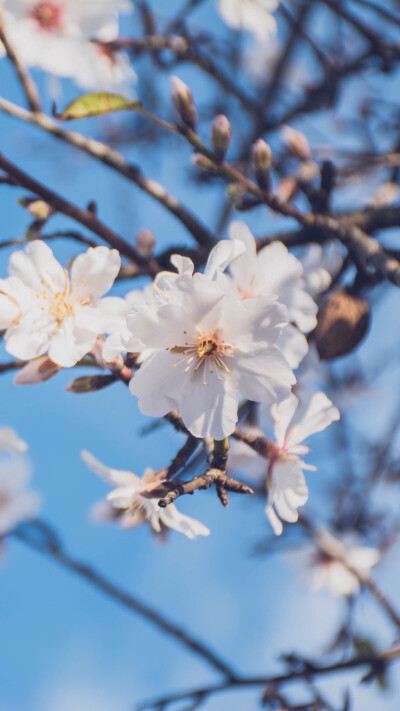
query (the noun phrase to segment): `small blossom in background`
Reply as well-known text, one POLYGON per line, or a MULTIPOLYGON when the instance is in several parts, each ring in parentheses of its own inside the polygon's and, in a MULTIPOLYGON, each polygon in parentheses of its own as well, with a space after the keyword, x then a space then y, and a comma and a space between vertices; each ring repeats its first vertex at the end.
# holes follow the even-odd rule
POLYGON ((123 53, 109 54, 106 58, 106 51, 91 42, 93 40, 104 42, 115 40, 118 36, 118 12, 132 12, 133 4, 126 0, 0 0, 0 8, 4 8, 4 18, 6 31, 22 62, 29 66, 38 67, 56 76, 73 78, 85 88, 104 89, 129 82, 135 75, 123 53))
MULTIPOLYGON (((245 444, 233 441, 229 457, 229 469, 247 471, 246 456, 251 473, 266 481, 268 496, 266 514, 276 535, 280 535, 283 530, 282 520, 288 522, 296 522, 298 518, 298 509, 308 501, 308 490, 303 471, 304 469, 315 470, 316 468, 303 462, 303 457, 311 450, 303 443, 310 435, 323 431, 333 422, 340 418, 339 412, 324 393, 305 392, 300 401, 293 393, 288 399, 270 408, 273 425, 274 441, 276 445, 274 456, 269 459, 260 456, 245 444)), ((266 436, 265 432, 259 428, 250 432, 262 436, 266 436)))
POLYGON ((14 530, 21 522, 29 520, 38 513, 40 506, 40 497, 34 492, 27 490, 27 486, 31 472, 28 460, 21 455, 26 452, 28 447, 11 428, 0 428, 0 451, 7 454, 0 457, 0 539, 14 530))
POLYGON ((287 323, 287 312, 273 294, 252 300, 245 306, 227 287, 223 272, 245 249, 239 242, 226 240, 219 243, 211 253, 204 274, 197 273, 193 275, 188 270, 169 279, 168 303, 162 303, 150 309, 128 315, 128 325, 131 333, 141 340, 149 352, 131 382, 131 392, 139 398, 139 407, 144 414, 160 417, 177 408, 187 428, 195 437, 211 437, 220 441, 233 432, 238 418, 238 392, 250 400, 271 403, 278 402, 287 397, 296 379, 276 344, 282 330, 287 323))
POLYGON ((199 521, 183 514, 178 511, 174 504, 170 504, 165 508, 159 508, 157 499, 148 498, 142 494, 149 492, 162 482, 154 480, 154 471, 147 467, 142 478, 140 478, 131 472, 112 469, 101 463, 87 451, 82 451, 81 455, 90 470, 102 477, 110 484, 115 487, 108 495, 106 505, 102 504, 96 507, 95 517, 99 520, 117 520, 122 529, 136 527, 144 523, 149 523, 155 533, 162 533, 162 526, 181 532, 189 538, 193 539, 200 535, 205 536, 210 534, 210 530, 199 521))
POLYGON ((27 360, 35 359, 47 353, 53 363, 62 367, 71 367, 92 349, 98 335, 112 330, 120 320, 125 308, 125 301, 117 297, 101 298, 112 286, 120 268, 120 257, 118 252, 102 246, 89 249, 74 260, 70 274, 56 260, 51 249, 43 242, 39 240, 29 243, 24 251, 13 252, 9 262, 9 278, 0 280, 0 290, 2 298, 0 302, 0 322, 9 317, 8 300, 18 308, 6 330, 5 339, 6 350, 15 357, 27 360))
POLYGON ((262 41, 268 39, 277 32, 277 23, 272 13, 279 7, 279 0, 219 0, 218 5, 219 11, 224 21, 232 28, 236 30, 246 30, 252 32, 257 39, 262 41))
POLYGON ((369 578, 371 569, 380 561, 380 551, 374 548, 357 545, 346 545, 328 532, 324 532, 320 537, 323 548, 328 547, 333 550, 331 556, 316 545, 308 546, 294 556, 288 556, 301 571, 301 576, 313 592, 325 588, 335 596, 347 596, 359 594, 360 588, 360 580, 369 578), (334 556, 334 551, 336 551, 340 560, 334 556))

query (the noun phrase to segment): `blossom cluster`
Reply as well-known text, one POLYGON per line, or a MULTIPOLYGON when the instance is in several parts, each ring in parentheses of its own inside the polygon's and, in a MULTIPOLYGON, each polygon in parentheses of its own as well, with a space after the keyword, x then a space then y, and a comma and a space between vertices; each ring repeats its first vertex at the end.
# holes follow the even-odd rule
MULTIPOLYGON (((84 88, 110 90, 120 87, 128 87, 136 77, 126 53, 112 50, 107 43, 117 40, 119 28, 118 14, 132 12, 133 6, 129 0, 0 0, 0 9, 3 13, 6 32, 21 61, 28 66, 37 67, 58 77, 72 78, 84 88)), ((2 46, 0 41, 0 57, 2 52, 2 46)))
MULTIPOLYGON (((104 367, 115 368, 117 363, 123 364, 122 354, 133 354, 136 368, 130 381, 130 392, 138 398, 138 407, 144 414, 160 418, 177 409, 187 430, 195 437, 223 441, 234 433, 241 401, 261 402, 261 411, 272 417, 274 448, 268 461, 247 446, 233 441, 229 466, 236 470, 245 462, 246 472, 257 464, 268 489, 267 515, 276 534, 282 533, 282 521, 297 521, 297 510, 309 497, 303 470, 310 467, 302 460, 309 449, 301 442, 339 418, 338 411, 323 392, 311 393, 299 400, 292 390, 297 380, 294 373, 308 352, 307 334, 315 328, 317 305, 312 295, 331 281, 329 269, 307 253, 304 264, 277 241, 257 251, 256 241, 245 223, 233 222, 230 228, 230 239, 218 242, 210 253, 203 272, 196 272, 192 260, 175 254, 170 260, 175 271, 161 271, 146 288, 128 293, 125 298, 107 296, 122 266, 118 251, 101 246, 91 248, 75 258, 69 272, 62 267, 45 241, 35 240, 10 256, 8 277, 0 281, 0 327, 4 332, 6 351, 26 363, 15 379, 18 384, 43 382, 61 369, 76 366, 89 352, 104 367)), ((202 524, 180 514, 173 505, 162 511, 150 492, 161 483, 149 468, 141 479, 131 473, 108 469, 86 452, 84 458, 88 466, 118 488, 109 494, 107 507, 102 517, 117 519, 124 528, 146 521, 159 533, 162 526, 178 529, 190 537, 209 533, 202 524)), ((268 436, 267 427, 257 435, 268 436)))

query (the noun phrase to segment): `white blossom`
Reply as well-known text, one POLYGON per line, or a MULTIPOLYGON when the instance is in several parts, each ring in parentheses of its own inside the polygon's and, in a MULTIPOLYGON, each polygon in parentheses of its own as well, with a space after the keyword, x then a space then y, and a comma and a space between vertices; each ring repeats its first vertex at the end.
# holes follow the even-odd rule
MULTIPOLYGON (((39 496, 34 492, 27 490, 27 486, 30 476, 30 464, 23 456, 0 458, 0 537, 12 532, 19 523, 29 520, 37 514, 40 506, 39 496)), ((2 448, 17 454, 21 454, 26 450, 26 446, 10 428, 5 428, 0 431, 0 440, 2 448)))
MULTIPOLYGON (((38 67, 56 76, 76 78, 85 87, 107 89, 110 82, 110 71, 96 47, 91 45, 91 40, 108 41, 116 39, 118 35, 118 12, 131 12, 133 5, 127 0, 0 0, 0 5, 4 10, 4 17, 7 33, 22 62, 29 66, 38 67), (105 71, 104 83, 102 79, 101 71, 105 71)), ((129 72, 123 69, 124 79, 129 78, 129 72)), ((120 65, 120 59, 116 59, 115 63, 120 65)), ((116 79, 121 82, 121 74, 116 79)))
POLYGON ((87 451, 81 451, 82 458, 91 470, 102 477, 110 484, 115 487, 107 496, 107 505, 102 504, 96 511, 96 518, 105 520, 113 518, 111 507, 115 512, 114 516, 123 528, 135 527, 145 522, 150 524, 155 533, 161 533, 162 525, 182 533, 192 540, 200 535, 206 536, 210 533, 209 529, 199 521, 179 512, 174 504, 170 504, 164 509, 158 506, 158 499, 148 498, 143 494, 150 492, 162 482, 154 480, 154 471, 148 467, 141 478, 129 471, 115 470, 101 463, 87 451))
POLYGON ((219 0, 218 5, 220 14, 225 22, 231 27, 236 30, 247 30, 251 32, 260 40, 268 39, 277 32, 277 23, 272 13, 279 7, 279 0, 219 0))
POLYGON ((371 568, 379 562, 381 552, 374 548, 357 545, 346 545, 326 531, 321 535, 321 542, 330 549, 332 549, 332 556, 317 546, 309 547, 299 554, 295 554, 297 564, 301 564, 302 574, 310 588, 315 592, 326 587, 334 596, 346 596, 358 594, 360 590, 360 579, 369 579, 371 568), (338 557, 334 555, 335 550, 338 557))
MULTIPOLYGON (((325 429, 334 421, 338 420, 340 416, 338 411, 323 392, 312 393, 307 391, 301 401, 293 394, 287 399, 271 408, 274 439, 276 449, 270 459, 266 459, 257 454, 245 444, 233 442, 229 460, 229 468, 246 470, 249 468, 253 476, 258 474, 259 478, 266 480, 268 499, 266 509, 267 516, 276 535, 280 535, 283 529, 282 521, 293 522, 298 521, 298 508, 304 505, 308 499, 308 490, 303 471, 305 469, 314 470, 316 468, 305 463, 302 458, 310 451, 308 446, 303 443, 308 437, 325 429)), ((267 436, 263 430, 257 429, 252 432, 262 436, 267 436)))
MULTIPOLYGON (((74 261, 69 275, 55 258, 51 250, 44 242, 39 240, 29 243, 24 251, 13 252, 9 262, 9 277, 0 281, 0 292, 18 305, 18 313, 5 333, 5 347, 8 352, 18 358, 30 360, 45 354, 56 364, 63 367, 71 367, 90 351, 96 341, 97 335, 112 330, 115 321, 120 319, 120 313, 124 306, 123 300, 116 297, 100 298, 111 288, 120 268, 120 257, 118 252, 102 246, 91 248, 85 253, 80 254, 74 261)), ((0 301, 0 320, 2 305, 0 301)))
POLYGON ((161 417, 174 409, 178 409, 188 430, 196 436, 222 439, 231 434, 237 421, 238 392, 248 399, 270 403, 277 402, 287 397, 295 378, 287 362, 275 344, 287 322, 287 311, 272 294, 252 301, 245 307, 231 291, 227 290, 223 272, 243 251, 241 242, 221 241, 211 253, 204 274, 197 273, 192 276, 191 269, 168 278, 168 301, 139 312, 129 314, 127 320, 131 333, 141 340, 148 351, 140 368, 131 381, 131 392, 139 398, 139 407, 144 414, 161 417))
POLYGON ((284 330, 277 344, 293 368, 297 367, 307 353, 308 349, 307 341, 301 332, 306 333, 316 327, 317 305, 307 291, 303 275, 302 263, 293 255, 287 249, 281 242, 275 242, 263 248, 257 253, 255 239, 246 224, 242 222, 233 222, 230 228, 230 234, 232 239, 241 241, 246 248, 244 253, 231 264, 230 268, 232 279, 240 298, 244 301, 276 293, 280 302, 286 306, 288 310, 289 325, 284 330))
POLYGON ((322 246, 318 244, 311 244, 306 247, 301 257, 301 261, 307 290, 311 295, 315 296, 327 290, 332 282, 332 277, 337 274, 343 262, 343 258, 335 242, 322 246))

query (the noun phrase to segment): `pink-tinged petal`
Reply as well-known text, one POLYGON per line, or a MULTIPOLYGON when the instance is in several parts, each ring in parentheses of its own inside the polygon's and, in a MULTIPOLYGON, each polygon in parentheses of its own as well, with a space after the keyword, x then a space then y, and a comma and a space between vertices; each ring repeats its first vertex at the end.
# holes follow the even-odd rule
POLYGON ((232 367, 238 375, 238 389, 245 398, 257 402, 264 402, 271 403, 278 402, 288 397, 291 391, 291 386, 297 381, 286 360, 275 346, 268 348, 263 348, 249 354, 236 353, 232 362, 232 367))
POLYGON ((36 240, 27 245, 24 251, 17 251, 12 254, 9 261, 9 272, 10 276, 17 277, 26 285, 36 293, 40 293, 46 288, 54 292, 64 288, 66 276, 62 267, 54 256, 52 251, 44 241, 36 240))
POLYGON ((20 315, 20 309, 17 303, 4 294, 0 293, 0 330, 5 330, 10 327, 13 323, 17 321, 20 315))
POLYGON ((207 376, 207 384, 204 385, 204 376, 201 372, 191 376, 190 390, 186 391, 186 397, 177 405, 186 426, 193 435, 200 438, 209 437, 219 440, 229 436, 234 431, 238 418, 238 403, 236 391, 236 384, 233 376, 225 375, 219 381, 215 373, 207 376))
POLYGON ((108 248, 104 246, 98 246, 100 247, 90 248, 84 253, 77 256, 71 268, 71 284, 74 289, 89 295, 95 300, 101 297, 110 290, 119 272, 121 261, 120 256, 117 250, 108 248))
POLYGON ((124 486, 129 487, 133 486, 140 487, 140 478, 131 472, 113 469, 103 464, 98 460, 89 452, 86 450, 81 450, 81 457, 89 469, 106 480, 111 485, 120 487, 124 486))
POLYGON ((139 398, 139 408, 144 414, 156 417, 160 417, 177 408, 182 400, 188 395, 190 386, 190 374, 182 374, 182 368, 175 367, 182 359, 182 355, 170 353, 169 351, 158 351, 149 356, 144 362, 130 382, 130 392, 139 398))
POLYGON ((340 419, 340 414, 338 410, 323 392, 309 392, 304 394, 300 401, 300 406, 297 410, 293 425, 288 434, 287 441, 288 447, 291 448, 299 444, 313 434, 320 432, 327 428, 332 422, 340 419))
POLYGON ((198 535, 207 536, 211 533, 209 529, 199 521, 184 514, 178 511, 172 503, 164 509, 160 509, 159 518, 164 525, 185 535, 190 539, 195 539, 198 535))
POLYGON ((47 381, 61 370, 60 366, 52 362, 50 358, 47 355, 43 355, 31 361, 18 372, 13 381, 17 385, 35 385, 47 381))
POLYGON ((239 240, 220 240, 211 251, 208 258, 204 273, 211 281, 216 278, 218 272, 223 272, 236 260, 245 252, 246 248, 244 244, 239 240))
POLYGON ((73 318, 69 317, 64 319, 52 337, 49 349, 49 356, 53 362, 63 367, 72 367, 86 355, 92 348, 96 340, 96 334, 90 331, 81 329, 77 326, 73 318))

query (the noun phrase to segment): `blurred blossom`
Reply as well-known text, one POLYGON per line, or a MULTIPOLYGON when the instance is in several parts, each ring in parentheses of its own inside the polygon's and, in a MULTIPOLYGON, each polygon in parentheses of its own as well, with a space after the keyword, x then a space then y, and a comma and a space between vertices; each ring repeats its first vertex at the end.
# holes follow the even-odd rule
POLYGON ((325 588, 335 596, 346 596, 358 594, 360 590, 360 581, 357 574, 363 578, 368 578, 372 567, 379 562, 380 554, 378 549, 357 545, 347 546, 328 532, 324 532, 320 537, 322 547, 332 549, 332 555, 330 555, 316 545, 306 547, 300 552, 296 551, 296 555, 292 560, 301 570, 301 574, 310 588, 315 591, 325 588), (334 557, 334 550, 342 561, 334 557), (350 570, 347 565, 354 571, 350 570))
POLYGON ((279 4, 279 0, 219 0, 218 5, 219 11, 224 21, 232 28, 236 30, 246 30, 251 32, 260 40, 266 40, 276 33, 277 29, 277 23, 272 13, 277 10, 279 4))
POLYGON ((197 520, 183 514, 178 511, 174 504, 170 504, 165 508, 158 507, 158 499, 148 498, 142 495, 150 492, 162 482, 154 479, 154 471, 147 467, 141 479, 131 472, 112 469, 102 464, 87 451, 82 451, 81 455, 83 460, 91 470, 103 478, 110 484, 115 487, 107 496, 107 501, 96 506, 94 517, 98 520, 116 520, 122 528, 132 528, 148 522, 156 533, 162 533, 162 525, 182 533, 192 540, 200 535, 206 536, 210 534, 209 529, 197 520))
POLYGON ((130 81, 134 75, 123 55, 106 58, 100 48, 91 44, 91 39, 105 42, 115 40, 118 36, 118 12, 131 12, 134 6, 127 0, 45 0, 0 0, 0 5, 5 11, 4 19, 8 36, 22 62, 29 66, 38 67, 54 75, 73 78, 84 87, 108 89, 113 85, 130 81))
POLYGON ((332 242, 323 246, 316 244, 310 244, 306 247, 301 256, 301 262, 303 266, 303 272, 307 290, 311 295, 316 296, 321 293, 326 291, 332 283, 332 277, 336 276, 342 265, 343 259, 341 251, 336 242, 332 242))
POLYGON ((27 490, 27 486, 30 476, 30 466, 28 460, 20 455, 27 450, 27 446, 11 428, 0 428, 0 447, 1 451, 20 456, 1 456, 0 461, 0 537, 7 535, 14 530, 19 523, 29 520, 37 514, 40 506, 39 496, 34 492, 27 490))

